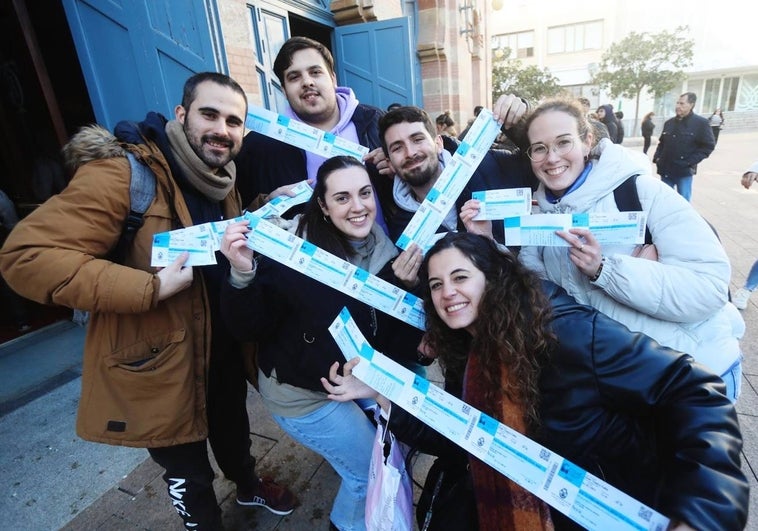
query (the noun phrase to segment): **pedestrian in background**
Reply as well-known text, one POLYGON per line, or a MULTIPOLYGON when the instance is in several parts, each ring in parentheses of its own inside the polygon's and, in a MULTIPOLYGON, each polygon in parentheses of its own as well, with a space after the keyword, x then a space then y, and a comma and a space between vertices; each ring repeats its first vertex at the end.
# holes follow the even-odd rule
POLYGON ((623 125, 623 121, 624 115, 623 111, 617 111, 613 114, 617 119, 618 129, 617 142, 614 143, 623 144, 623 140, 625 136, 625 129, 623 125))
POLYGON ((663 130, 658 139, 658 143, 652 162, 657 165, 657 170, 663 182, 673 188, 688 201, 691 201, 693 176, 697 173, 697 165, 711 154, 715 146, 715 142, 711 128, 707 120, 693 112, 697 97, 694 93, 688 92, 681 95, 676 103, 675 116, 664 123, 663 130))
MULTIPOLYGON (((743 287, 738 290, 732 298, 732 302, 738 309, 743 310, 747 308, 747 305, 752 294, 758 286, 758 259, 752 266, 743 287)), ((748 190, 758 178, 758 160, 742 175, 741 184, 748 190)))
POLYGON ((613 107, 609 104, 599 106, 596 112, 598 120, 606 126, 610 140, 615 144, 620 144, 623 139, 622 133, 620 133, 619 122, 613 111, 613 107))
POLYGON ((450 111, 446 111, 439 115, 438 115, 435 121, 437 130, 437 134, 442 135, 448 136, 452 138, 457 138, 458 134, 456 128, 456 124, 451 116, 450 111))
POLYGON ((725 122, 722 110, 720 108, 715 110, 714 110, 713 114, 707 119, 711 127, 714 138, 714 147, 716 143, 717 145, 719 135, 722 128, 725 122))
POLYGON ((473 114, 473 118, 469 119, 466 126, 462 132, 458 136, 458 140, 461 141, 464 139, 470 128, 476 119, 479 115, 483 108, 480 104, 474 107, 473 114))
POLYGON ((643 119, 641 126, 641 133, 643 137, 644 141, 643 149, 643 153, 647 154, 649 148, 651 144, 651 139, 655 126, 652 119, 655 113, 651 111, 646 114, 643 119))

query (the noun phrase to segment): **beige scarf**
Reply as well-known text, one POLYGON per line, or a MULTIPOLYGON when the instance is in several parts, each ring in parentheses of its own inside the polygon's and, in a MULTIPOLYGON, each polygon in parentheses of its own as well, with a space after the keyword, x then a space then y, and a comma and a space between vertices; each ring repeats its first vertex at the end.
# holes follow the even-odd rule
POLYGON ((182 126, 177 120, 169 120, 165 128, 169 142, 176 161, 188 182, 197 190, 210 199, 217 201, 223 200, 232 190, 235 182, 236 174, 236 167, 234 161, 230 161, 224 167, 216 169, 211 168, 200 159, 189 144, 182 126))

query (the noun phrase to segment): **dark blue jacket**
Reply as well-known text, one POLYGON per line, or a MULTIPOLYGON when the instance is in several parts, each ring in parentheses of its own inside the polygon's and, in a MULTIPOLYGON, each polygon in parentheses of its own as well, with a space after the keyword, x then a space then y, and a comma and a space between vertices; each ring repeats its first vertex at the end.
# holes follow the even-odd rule
MULTIPOLYGON (((306 154, 303 150, 253 131, 245 136, 241 150, 235 160, 237 171, 236 181, 243 207, 247 207, 260 194, 267 194, 281 186, 298 182, 307 178, 306 154)), ((351 119, 356 129, 360 144, 372 150, 381 147, 378 128, 378 120, 385 112, 375 107, 359 103, 351 119)), ((368 165, 369 175, 378 195, 384 213, 392 202, 392 178, 380 175, 373 165, 368 165)), ((301 205, 288 211, 287 218, 300 212, 305 208, 301 205)))
MULTIPOLYGON (((412 370, 417 359, 416 352, 423 332, 297 271, 265 257, 261 257, 254 281, 244 289, 238 289, 225 282, 221 294, 224 319, 237 338, 246 341, 258 341, 258 366, 268 377, 275 367, 278 380, 302 388, 324 392, 319 378, 328 375, 330 366, 336 361, 344 362, 344 358, 328 329, 343 307, 347 307, 361 331, 372 346, 412 370)), ((392 272, 390 260, 376 276, 398 285, 392 272)))
POLYGON ((707 119, 692 112, 682 119, 672 118, 665 122, 661 133, 653 160, 657 165, 658 175, 676 178, 697 174, 697 164, 709 156, 716 146, 712 130, 707 119))
MULTIPOLYGON (((701 530, 742 530, 747 520, 749 486, 740 468, 741 435, 734 407, 724 395, 723 382, 688 356, 660 346, 645 335, 633 332, 588 306, 581 305, 555 284, 543 280, 544 289, 553 307, 553 329, 559 341, 541 375, 541 429, 535 440, 668 517, 681 520, 701 530)), ((389 428, 403 441, 418 446, 421 451, 454 459, 454 453, 462 450, 397 406, 392 407, 389 428)), ((554 510, 557 530, 576 526, 554 510)), ((460 386, 448 390, 460 397, 460 386)))

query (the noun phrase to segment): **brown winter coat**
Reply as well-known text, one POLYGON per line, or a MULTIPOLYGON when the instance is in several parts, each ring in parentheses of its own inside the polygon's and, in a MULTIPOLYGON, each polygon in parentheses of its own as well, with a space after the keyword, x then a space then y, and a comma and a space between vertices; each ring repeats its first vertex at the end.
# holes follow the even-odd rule
MULTIPOLYGON (((66 189, 46 202, 16 226, 0 253, 0 272, 15 291, 35 301, 91 311, 84 350, 82 385, 76 432, 85 440, 137 447, 161 447, 206 439, 208 431, 205 411, 207 370, 210 351, 210 310, 201 275, 195 268, 192 286, 158 303, 159 280, 150 264, 153 234, 193 225, 180 189, 172 177, 167 162, 155 144, 124 146, 148 164, 156 174, 156 194, 122 266, 104 258, 119 240, 130 205, 130 167, 115 138, 102 128, 90 128, 76 136, 66 153, 84 162, 66 189)), ((224 199, 222 207, 225 217, 239 216, 239 199, 235 191, 224 199)))

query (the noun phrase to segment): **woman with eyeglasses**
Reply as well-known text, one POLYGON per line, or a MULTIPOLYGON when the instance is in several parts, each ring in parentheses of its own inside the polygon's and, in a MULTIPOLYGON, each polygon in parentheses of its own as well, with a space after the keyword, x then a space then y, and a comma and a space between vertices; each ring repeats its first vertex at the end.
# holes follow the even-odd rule
MULTIPOLYGON (((663 345, 689 354, 724 380, 728 397, 735 402, 739 394, 741 378, 741 353, 738 339, 744 334, 744 323, 738 311, 728 300, 730 262, 715 233, 690 204, 653 176, 649 159, 641 153, 614 144, 607 138, 597 144, 583 111, 572 101, 550 100, 537 107, 525 120, 526 152, 540 184, 534 196, 541 213, 581 213, 644 210, 652 245, 604 245, 601 238, 584 228, 557 232, 567 246, 522 246, 519 256, 522 262, 541 276, 560 285, 581 303, 590 305, 633 330, 645 333, 663 345)), ((465 205, 460 215, 470 232, 488 232, 488 226, 470 220, 478 211, 478 203, 472 200, 465 205)))

